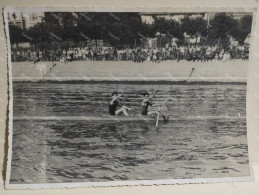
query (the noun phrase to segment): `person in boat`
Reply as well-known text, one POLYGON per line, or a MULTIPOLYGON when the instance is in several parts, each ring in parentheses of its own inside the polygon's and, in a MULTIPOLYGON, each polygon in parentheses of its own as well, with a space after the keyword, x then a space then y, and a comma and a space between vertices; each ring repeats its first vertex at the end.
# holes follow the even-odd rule
POLYGON ((148 111, 148 107, 154 105, 149 101, 153 98, 154 98, 157 92, 157 89, 154 94, 150 97, 149 98, 149 93, 147 92, 143 93, 143 99, 141 103, 141 114, 144 115, 158 114, 158 111, 148 111))
MULTIPOLYGON (((154 98, 158 90, 157 89, 151 97, 149 97, 149 93, 147 92, 143 93, 143 99, 141 103, 141 113, 143 116, 148 115, 156 114, 156 116, 159 116, 159 111, 148 111, 148 107, 153 105, 152 102, 149 101, 154 98)), ((161 116, 163 117, 164 121, 164 122, 168 122, 169 117, 162 114, 161 116)))
POLYGON ((127 116, 129 115, 128 111, 132 110, 131 109, 125 106, 122 106, 121 104, 122 107, 120 109, 116 110, 118 105, 119 105, 121 105, 120 104, 118 100, 124 93, 123 91, 119 96, 117 92, 113 92, 112 95, 112 99, 109 104, 109 114, 112 115, 119 115, 123 113, 126 117, 127 116))

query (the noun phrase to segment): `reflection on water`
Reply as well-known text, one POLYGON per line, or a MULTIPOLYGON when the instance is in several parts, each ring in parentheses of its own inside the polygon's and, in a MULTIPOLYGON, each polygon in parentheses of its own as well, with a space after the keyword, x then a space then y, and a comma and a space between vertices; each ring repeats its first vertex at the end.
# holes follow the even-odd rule
MULTIPOLYGON (((100 121, 96 122, 78 121, 14 121, 13 136, 13 155, 12 160, 11 183, 43 183, 101 181, 133 180, 170 179, 205 178, 218 177, 237 177, 250 175, 249 170, 246 133, 246 120, 237 118, 232 119, 176 121, 172 120, 167 124, 160 124, 160 129, 156 135, 153 122, 108 122, 100 121)), ((15 116, 28 115, 44 116, 53 115, 81 115, 90 115, 91 111, 96 114, 102 113, 107 107, 106 102, 109 98, 110 92, 116 89, 121 90, 126 89, 125 101, 137 109, 139 96, 137 90, 146 89, 152 92, 156 88, 164 90, 153 102, 166 101, 171 115, 206 115, 213 116, 226 115, 235 116, 239 113, 245 116, 245 86, 175 86, 167 85, 155 86, 147 85, 143 86, 119 85, 113 86, 106 85, 58 84, 42 84, 32 83, 23 85, 15 82, 14 89, 14 112, 15 116)))

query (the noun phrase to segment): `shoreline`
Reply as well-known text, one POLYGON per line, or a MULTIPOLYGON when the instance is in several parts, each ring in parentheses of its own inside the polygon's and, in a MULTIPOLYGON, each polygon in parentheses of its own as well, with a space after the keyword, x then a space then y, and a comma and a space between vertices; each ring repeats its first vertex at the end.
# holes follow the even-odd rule
POLYGON ((162 77, 156 78, 148 78, 142 79, 134 77, 125 78, 125 77, 121 78, 99 77, 89 78, 81 77, 83 78, 63 77, 41 77, 43 78, 35 77, 26 77, 24 78, 20 77, 15 77, 12 79, 13 83, 25 82, 42 83, 64 83, 77 84, 81 83, 96 84, 100 83, 111 84, 177 84, 181 85, 200 84, 229 84, 246 85, 247 83, 247 79, 245 78, 179 78, 164 78, 166 77, 160 78, 162 77))
POLYGON ((12 81, 15 82, 89 82, 135 82, 143 83, 148 82, 176 83, 180 82, 185 83, 191 83, 195 82, 206 83, 211 83, 215 82, 222 83, 247 83, 247 69, 249 62, 247 61, 241 61, 235 60, 237 61, 217 62, 219 61, 205 62, 190 62, 182 61, 178 62, 172 61, 166 61, 159 63, 152 63, 148 62, 140 63, 135 63, 131 61, 77 61, 69 63, 55 62, 42 62, 35 64, 31 62, 26 62, 12 63, 11 67, 12 69, 12 81))

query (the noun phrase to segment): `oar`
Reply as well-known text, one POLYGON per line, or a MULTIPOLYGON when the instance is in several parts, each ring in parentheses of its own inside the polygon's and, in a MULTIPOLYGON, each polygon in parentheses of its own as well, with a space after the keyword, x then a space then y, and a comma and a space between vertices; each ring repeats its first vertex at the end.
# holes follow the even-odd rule
POLYGON ((155 124, 156 127, 155 128, 157 134, 159 128, 158 127, 159 117, 160 113, 158 112, 157 112, 156 125, 155 124))

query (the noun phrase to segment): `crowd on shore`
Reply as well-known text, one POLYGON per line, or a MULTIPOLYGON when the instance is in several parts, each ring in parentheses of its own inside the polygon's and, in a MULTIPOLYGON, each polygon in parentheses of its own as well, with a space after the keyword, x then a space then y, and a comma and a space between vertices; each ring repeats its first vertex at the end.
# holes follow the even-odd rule
POLYGON ((41 61, 60 61, 64 62, 81 61, 133 61, 137 63, 141 63, 145 61, 156 62, 171 60, 179 61, 183 60, 190 61, 208 61, 210 60, 227 61, 238 59, 247 60, 249 55, 249 48, 244 46, 237 46, 230 49, 225 50, 218 47, 217 45, 213 46, 203 46, 194 45, 190 46, 176 46, 160 48, 156 49, 152 48, 146 49, 140 47, 132 49, 123 49, 121 50, 110 47, 95 48, 81 47, 72 48, 60 50, 37 51, 36 49, 28 48, 12 48, 11 55, 13 62, 29 61, 33 61, 35 63, 41 61))

